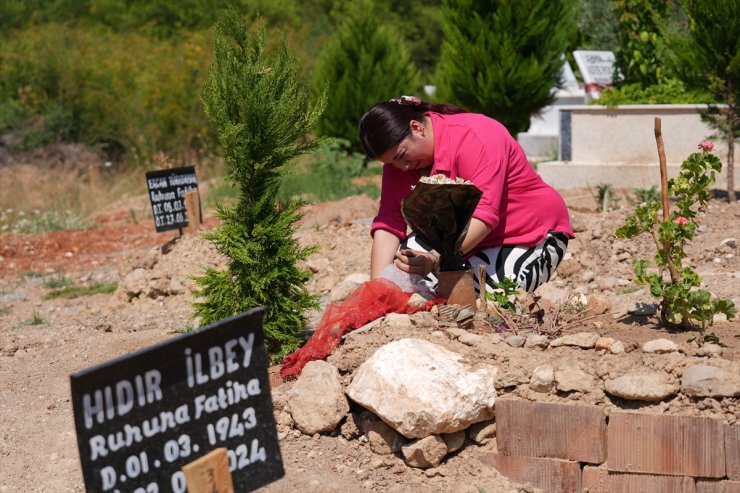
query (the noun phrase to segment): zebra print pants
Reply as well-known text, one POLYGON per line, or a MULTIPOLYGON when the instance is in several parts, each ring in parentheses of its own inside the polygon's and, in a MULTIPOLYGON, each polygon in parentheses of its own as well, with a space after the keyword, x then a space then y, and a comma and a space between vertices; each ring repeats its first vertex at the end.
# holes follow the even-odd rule
MULTIPOLYGON (((491 289, 495 289, 498 282, 505 277, 518 283, 520 289, 531 292, 551 278, 564 256, 568 243, 568 237, 564 233, 556 232, 549 232, 545 239, 539 244, 533 247, 525 247, 513 245, 506 245, 488 248, 475 253, 467 261, 471 267, 476 278, 476 292, 479 292, 478 266, 485 263, 487 272, 486 283, 491 289)), ((401 243, 400 249, 431 250, 431 245, 412 234, 401 243)), ((425 280, 430 289, 435 290, 437 283, 437 277, 430 273, 425 280)))

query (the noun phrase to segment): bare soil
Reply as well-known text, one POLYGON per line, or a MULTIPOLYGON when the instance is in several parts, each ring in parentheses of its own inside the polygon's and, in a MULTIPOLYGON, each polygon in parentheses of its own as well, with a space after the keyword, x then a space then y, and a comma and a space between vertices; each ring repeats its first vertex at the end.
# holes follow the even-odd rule
MULTIPOLYGON (((31 235, 1 235, 0 245, 0 492, 84 492, 70 399, 69 374, 177 335, 192 324, 192 280, 204 267, 224 264, 211 245, 193 235, 185 236, 164 256, 160 248, 178 233, 155 234, 145 196, 127 198, 91 217, 99 226, 90 231, 65 231, 31 235), (152 271, 177 280, 185 287, 180 294, 144 296, 129 301, 122 286, 112 295, 101 294, 69 300, 44 300, 49 280, 65 276, 78 285, 119 281, 146 255, 158 258, 152 271), (132 221, 132 209, 138 210, 139 222, 132 221)), ((689 400, 680 396, 655 404, 619 402, 598 388, 588 392, 537 394, 517 382, 526 380, 535 366, 546 362, 558 366, 566 363, 589 371, 597 378, 615 375, 637 365, 661 369, 676 377, 687 365, 701 361, 688 341, 696 331, 668 331, 655 316, 614 315, 618 307, 639 301, 654 302, 647 291, 631 282, 632 257, 653 258, 648 241, 623 242, 612 235, 628 211, 624 208, 599 214, 589 190, 565 191, 577 236, 569 246, 569 255, 556 279, 542 289, 542 295, 554 303, 570 296, 603 296, 611 302, 612 313, 590 317, 565 329, 564 333, 594 332, 623 341, 629 351, 621 355, 599 354, 592 350, 565 348, 544 352, 518 350, 501 343, 485 355, 449 337, 430 314, 414 315, 412 328, 396 329, 382 325, 361 334, 349 336, 330 359, 348 380, 359 365, 379 346, 394 339, 411 336, 432 340, 464 354, 470 361, 498 365, 500 378, 513 383, 500 391, 525 399, 577 402, 650 412, 714 417, 733 424, 740 419, 738 398, 689 400), (679 343, 683 352, 670 355, 645 355, 638 348, 644 341, 663 337, 679 343)), ((485 447, 467 446, 430 472, 408 467, 399 458, 374 456, 365 442, 334 436, 298 436, 283 422, 281 448, 287 476, 261 491, 407 491, 505 492, 534 490, 509 482, 475 459, 485 447)), ((322 248, 305 265, 316 274, 307 287, 326 303, 331 290, 349 274, 369 272, 369 221, 376 213, 377 202, 362 195, 341 201, 308 207, 297 236, 303 244, 318 244, 322 248)), ((740 262, 737 248, 721 244, 727 238, 740 239, 740 204, 713 200, 699 219, 703 226, 690 251, 690 264, 696 267, 709 290, 740 305, 740 262)), ((724 355, 711 363, 729 368, 740 360, 740 321, 718 321, 711 329, 724 345, 724 355)), ((280 416, 279 395, 289 389, 289 383, 274 390, 280 416)), ((308 321, 309 328, 315 326, 322 312, 315 312, 308 321)), ((209 216, 206 229, 218 222, 209 216)))

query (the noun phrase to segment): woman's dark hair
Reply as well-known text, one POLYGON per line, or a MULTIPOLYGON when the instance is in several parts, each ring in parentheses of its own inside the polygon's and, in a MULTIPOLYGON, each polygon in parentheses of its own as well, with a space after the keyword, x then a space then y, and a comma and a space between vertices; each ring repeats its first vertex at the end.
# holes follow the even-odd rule
POLYGON ((361 118, 359 124, 359 137, 363 150, 368 157, 375 159, 379 156, 398 144, 410 134, 410 122, 414 120, 424 122, 424 112, 433 112, 443 114, 454 114, 468 112, 463 109, 451 104, 434 104, 422 102, 418 104, 403 104, 395 100, 374 104, 361 118))

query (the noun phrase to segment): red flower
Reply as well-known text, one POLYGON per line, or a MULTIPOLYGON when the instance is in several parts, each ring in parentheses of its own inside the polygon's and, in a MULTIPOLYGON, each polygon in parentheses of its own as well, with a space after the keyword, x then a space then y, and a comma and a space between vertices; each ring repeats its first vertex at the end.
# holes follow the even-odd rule
POLYGON ((688 220, 684 217, 679 216, 673 220, 674 223, 680 225, 684 225, 688 224, 688 220))
POLYGON ((715 148, 715 144, 711 141, 707 140, 703 140, 703 141, 699 143, 698 148, 699 149, 704 152, 713 152, 715 148))

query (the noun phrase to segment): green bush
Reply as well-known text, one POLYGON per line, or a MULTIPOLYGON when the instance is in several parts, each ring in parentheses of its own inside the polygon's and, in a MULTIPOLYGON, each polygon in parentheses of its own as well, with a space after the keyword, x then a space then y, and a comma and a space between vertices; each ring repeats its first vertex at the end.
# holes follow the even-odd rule
POLYGON ((381 13, 367 0, 348 5, 348 10, 336 32, 322 52, 317 64, 313 84, 315 93, 319 94, 328 87, 329 96, 326 110, 317 128, 319 135, 342 138, 350 142, 354 151, 360 151, 357 126, 359 117, 374 103, 404 94, 415 94, 421 86, 419 75, 399 34, 391 25, 385 23, 381 13))
POLYGON ((590 101, 590 104, 602 104, 610 107, 633 104, 708 104, 714 102, 712 95, 702 89, 688 89, 684 83, 674 78, 669 78, 658 84, 643 87, 640 83, 624 84, 614 87, 604 89, 598 99, 590 101))
POLYGON ((298 172, 284 177, 277 199, 282 203, 287 203, 295 198, 313 202, 320 202, 339 199, 363 193, 375 198, 379 195, 378 187, 374 185, 355 185, 352 180, 359 177, 382 173, 380 168, 369 168, 364 166, 365 160, 363 155, 351 152, 349 142, 341 139, 337 139, 321 147, 311 154, 307 156, 298 172))
POLYGON ((559 75, 563 62, 561 56, 567 49, 575 33, 575 15, 572 9, 574 3, 568 0, 513 0, 494 2, 479 0, 445 0, 442 50, 437 72, 438 100, 456 103, 470 110, 486 114, 503 123, 513 135, 527 130, 531 116, 554 101, 553 87, 560 84, 559 75))
POLYGON ((84 28, 61 24, 44 24, 19 31, 0 45, 0 131, 16 133, 24 148, 32 148, 57 141, 78 142, 93 146, 112 154, 128 151, 135 162, 148 157, 160 150, 176 156, 191 148, 209 150, 214 147, 208 125, 199 102, 199 90, 209 62, 208 33, 185 33, 177 41, 160 40, 133 33, 118 33, 94 27, 84 28))
POLYGON ((265 30, 252 35, 242 17, 230 9, 215 27, 213 63, 204 87, 203 102, 223 149, 227 180, 240 190, 238 202, 230 207, 219 206, 216 213, 223 223, 216 229, 205 235, 228 260, 227 267, 220 271, 210 268, 196 281, 200 287, 194 313, 206 324, 230 317, 259 305, 266 305, 264 328, 266 348, 274 360, 280 360, 300 345, 305 310, 316 306, 315 297, 306 291, 305 284, 311 275, 297 265, 315 250, 301 247, 293 235, 301 203, 294 201, 281 207, 276 200, 283 175, 291 169, 295 158, 314 150, 322 142, 305 140, 305 136, 313 129, 326 103, 322 99, 315 105, 310 105, 308 88, 299 83, 298 66, 284 39, 275 55, 265 53, 265 30))
POLYGON ((615 69, 624 79, 626 83, 636 83, 643 87, 647 87, 661 82, 666 75, 665 70, 659 57, 660 27, 661 19, 668 14, 668 0, 614 0, 613 5, 619 21, 619 48, 616 53, 615 69))

